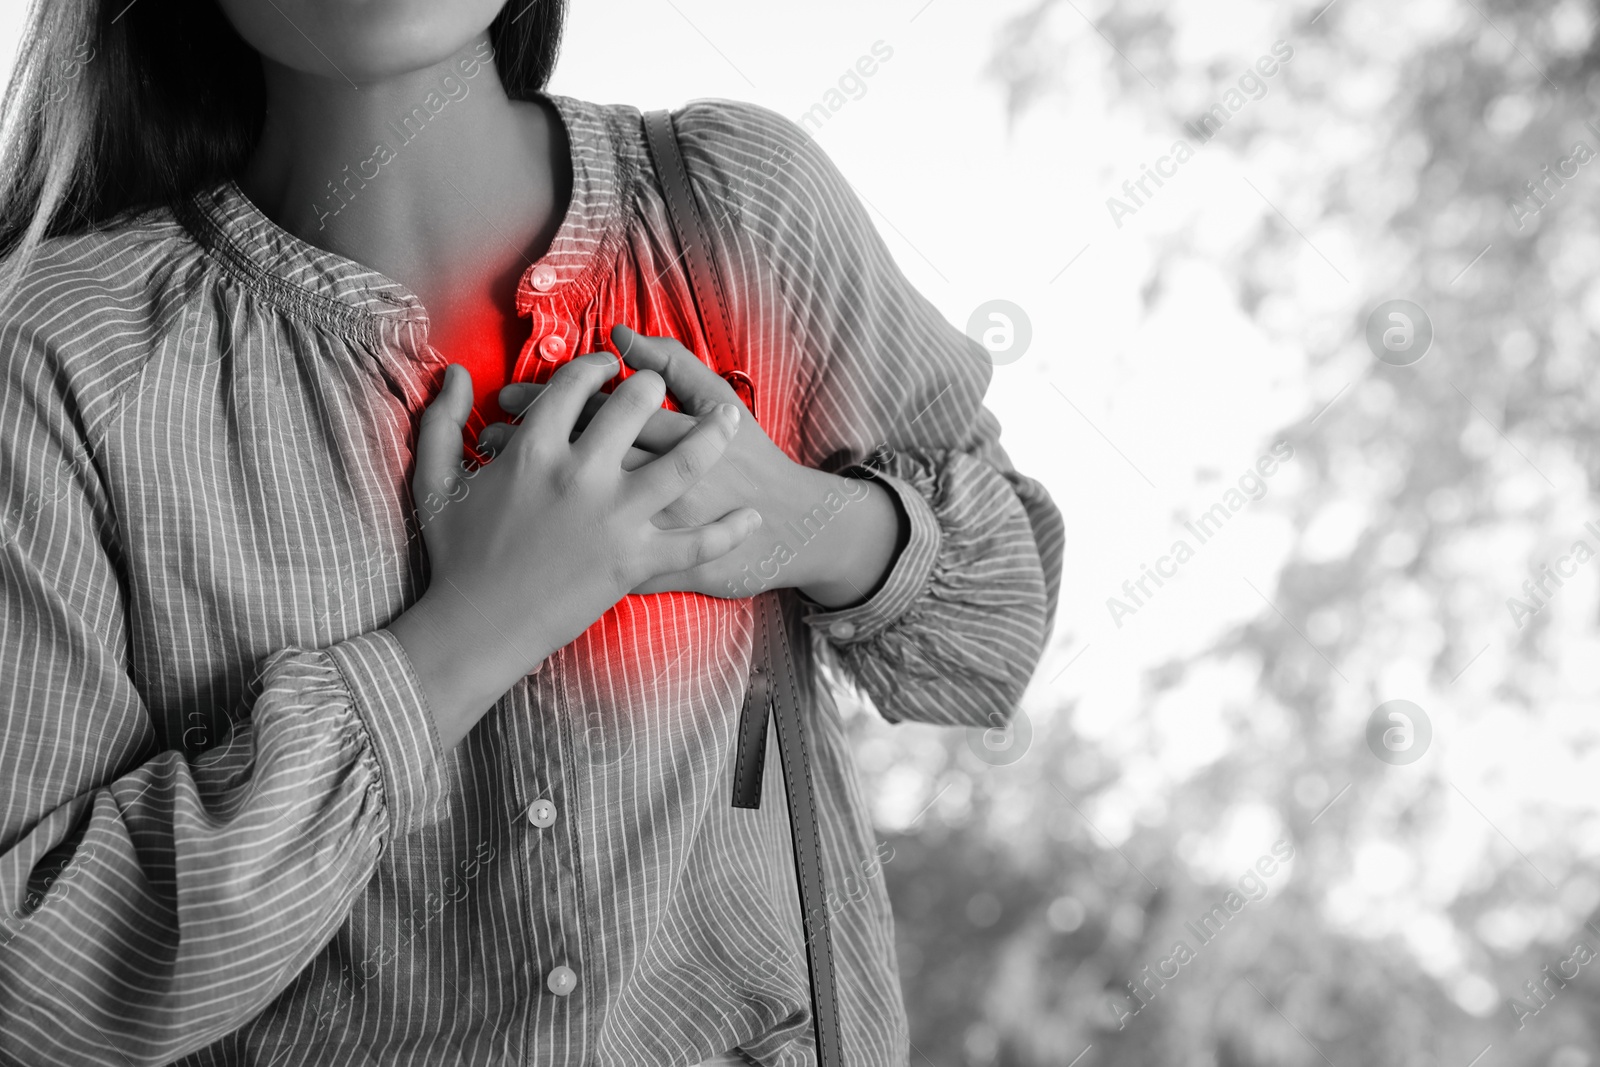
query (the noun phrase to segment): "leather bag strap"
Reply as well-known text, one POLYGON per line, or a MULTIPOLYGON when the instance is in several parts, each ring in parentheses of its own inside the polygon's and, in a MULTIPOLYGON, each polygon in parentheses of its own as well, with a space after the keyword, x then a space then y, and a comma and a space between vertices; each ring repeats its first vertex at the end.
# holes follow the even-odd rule
MULTIPOLYGON (((733 807, 759 808, 769 715, 775 719, 790 822, 806 951, 819 1067, 844 1067, 820 835, 810 763, 806 717, 793 646, 789 640, 780 593, 770 590, 753 598, 755 632, 751 674, 738 726, 732 800, 733 807)), ((683 253, 698 314, 715 369, 739 389, 742 383, 749 391, 745 405, 756 415, 754 391, 734 344, 725 290, 710 251, 703 219, 695 203, 670 112, 662 110, 643 115, 647 140, 664 193, 669 217, 683 253)))
MULTIPOLYGON (((762 677, 770 679, 770 687, 747 695, 740 726, 741 743, 748 733, 746 723, 755 723, 764 740, 769 709, 775 721, 788 805, 810 984, 819 1067, 843 1067, 843 1058, 831 937, 831 922, 826 903, 826 887, 810 762, 810 746, 795 661, 784 621, 780 595, 770 591, 755 598, 756 641, 754 658, 762 677)), ((757 759, 755 803, 741 806, 758 807, 761 759, 757 759)))
POLYGON ((753 386, 733 341, 730 311, 724 287, 705 236, 707 227, 694 198, 669 110, 646 112, 644 119, 647 140, 663 190, 671 224, 679 240, 691 284, 691 290, 713 368, 733 386, 753 416, 758 417, 753 386))

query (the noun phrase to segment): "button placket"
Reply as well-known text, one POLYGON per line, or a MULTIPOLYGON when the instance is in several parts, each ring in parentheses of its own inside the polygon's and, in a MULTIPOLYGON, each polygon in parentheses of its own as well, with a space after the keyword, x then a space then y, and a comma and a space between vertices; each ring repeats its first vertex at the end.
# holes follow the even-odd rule
POLYGON ((577 827, 560 817, 562 808, 573 804, 567 792, 572 784, 566 768, 572 752, 572 740, 564 716, 571 700, 559 650, 545 661, 541 679, 530 688, 553 714, 515 716, 513 733, 527 769, 520 784, 529 791, 523 794, 521 846, 530 880, 526 926, 534 934, 524 972, 536 996, 554 998, 561 1005, 560 1016, 581 1019, 586 1010, 577 968, 582 965, 585 945, 584 898, 575 853, 577 827))
POLYGON ((546 994, 561 998, 562 1014, 588 1012, 578 969, 592 954, 589 920, 589 903, 584 877, 580 821, 583 760, 574 737, 573 714, 581 701, 568 671, 567 650, 563 649, 551 657, 556 704, 553 735, 559 754, 545 753, 550 793, 528 805, 529 837, 548 838, 548 844, 535 847, 554 894, 546 900, 559 900, 559 918, 550 943, 542 948, 546 994), (540 822, 547 819, 549 825, 536 829, 540 822))

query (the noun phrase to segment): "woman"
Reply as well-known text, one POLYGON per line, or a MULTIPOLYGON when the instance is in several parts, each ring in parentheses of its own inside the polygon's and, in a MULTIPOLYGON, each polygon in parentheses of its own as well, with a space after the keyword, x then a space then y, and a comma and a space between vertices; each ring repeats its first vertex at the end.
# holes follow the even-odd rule
MULTIPOLYGON (((36 1064, 579 1064, 808 1063, 814 1058, 804 950, 781 794, 748 811, 727 804, 735 725, 751 660, 750 571, 805 598, 804 641, 855 681, 891 719, 987 727, 1010 716, 1040 652, 1055 602, 1062 520, 1040 486, 1011 469, 983 399, 987 361, 902 278, 840 174, 796 125, 754 105, 703 101, 676 114, 687 167, 712 233, 761 422, 685 347, 705 344, 636 110, 543 94, 562 26, 560 3, 54 0, 39 4, 8 100, 0 227, 9 279, 0 307, 1 675, 7 718, 0 744, 0 1059, 36 1064), (493 461, 462 466, 463 428, 493 461), (847 503, 805 527, 822 499, 847 503)), ((834 706, 819 686, 810 727, 847 1063, 906 1063, 907 1047, 881 863, 834 706)))

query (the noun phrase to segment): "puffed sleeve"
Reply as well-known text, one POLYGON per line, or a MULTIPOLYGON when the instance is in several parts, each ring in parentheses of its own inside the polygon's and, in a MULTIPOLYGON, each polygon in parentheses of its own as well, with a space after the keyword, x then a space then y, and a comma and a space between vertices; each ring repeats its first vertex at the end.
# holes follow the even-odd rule
POLYGON ((1000 425, 982 402, 993 368, 985 348, 948 323, 902 274, 848 182, 803 127, 762 107, 710 100, 686 108, 679 128, 713 128, 724 143, 708 154, 728 168, 743 153, 750 170, 761 167, 764 179, 753 183, 710 182, 713 192, 735 190, 726 211, 753 237, 782 293, 806 366, 800 433, 801 462, 850 476, 875 478, 894 495, 909 534, 887 577, 865 602, 836 611, 814 606, 807 618, 888 720, 992 727, 1009 720, 1043 650, 1058 598, 1064 541, 1063 518, 1042 485, 1015 470, 999 441, 1000 425))
POLYGON ((390 838, 426 819, 445 792, 441 753, 421 687, 398 639, 380 629, 323 649, 281 648, 260 663, 260 692, 225 739, 199 755, 161 747, 149 708, 129 672, 126 585, 119 570, 117 520, 60 366, 28 330, 0 320, 0 707, 0 1063, 162 1065, 213 1042, 261 1013, 336 933, 390 838))

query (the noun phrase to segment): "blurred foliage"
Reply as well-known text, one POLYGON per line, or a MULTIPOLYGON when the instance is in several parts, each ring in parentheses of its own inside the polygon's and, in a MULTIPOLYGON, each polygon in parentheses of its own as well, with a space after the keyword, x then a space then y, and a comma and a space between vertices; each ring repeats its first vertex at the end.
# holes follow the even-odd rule
MULTIPOLYGON (((1592 352, 1600 325, 1600 233, 1592 164, 1521 230, 1508 202, 1579 139, 1600 150, 1600 48, 1590 5, 1548 0, 1321 4, 1279 10, 1295 52, 1291 122, 1263 110, 1227 131, 1232 150, 1275 170, 1285 194, 1222 265, 1261 330, 1303 349, 1326 409, 1282 426, 1309 477, 1289 506, 1302 535, 1341 507, 1357 515, 1356 531, 1333 553, 1302 537, 1259 616, 1204 653, 1143 678, 1138 729, 1158 731, 1151 709, 1213 663, 1249 669, 1255 693, 1227 707, 1229 738, 1218 759, 1167 787, 1114 842, 1095 827, 1102 802, 1129 784, 1128 751, 1082 736, 1065 701, 1034 700, 1032 748, 1014 765, 985 766, 961 732, 884 724, 860 709, 851 719, 870 795, 928 812, 899 834, 885 874, 898 916, 902 977, 912 1021, 913 1064, 1423 1067, 1583 1067, 1600 1062, 1600 960, 1586 967, 1521 1028, 1510 1004, 1582 940, 1600 951, 1598 780, 1578 804, 1485 802, 1440 760, 1394 769, 1370 756, 1351 704, 1370 709, 1388 697, 1385 664, 1400 656, 1420 662, 1440 735, 1499 729, 1542 735, 1566 757, 1592 759, 1596 611, 1592 602, 1538 614, 1523 630, 1509 624, 1503 601, 1579 535, 1600 466, 1592 352), (1238 882, 1206 854, 1222 828, 1260 810, 1261 854, 1279 837, 1294 843, 1294 864, 1204 947, 1187 929, 1238 882), (1361 341, 1365 311, 1396 295, 1420 302, 1436 326, 1435 352, 1412 369, 1377 365, 1361 341), (1304 294, 1324 245, 1363 259, 1343 303, 1307 306, 1304 294), (1111 1003, 1133 1003, 1127 987, 1183 938, 1197 952, 1121 1029, 1111 1003), (1387 861, 1403 872, 1399 896, 1359 896, 1387 861)), ((1066 64, 1092 61, 1178 134, 1269 41, 1242 41, 1225 62, 1179 58, 1176 3, 1131 2, 1081 7, 1044 0, 1009 26, 992 65, 1018 115, 1046 105, 1066 64)), ((1170 258, 1197 254, 1187 230, 1169 237, 1170 258)), ((1153 266, 1146 301, 1160 300, 1162 257, 1153 266)))

